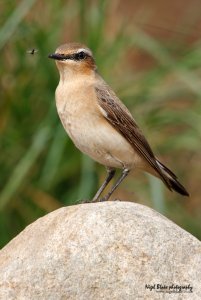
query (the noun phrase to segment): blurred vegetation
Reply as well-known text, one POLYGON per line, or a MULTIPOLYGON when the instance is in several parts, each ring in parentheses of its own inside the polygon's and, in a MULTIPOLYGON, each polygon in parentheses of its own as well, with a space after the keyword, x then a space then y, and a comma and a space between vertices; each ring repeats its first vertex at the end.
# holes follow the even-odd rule
MULTIPOLYGON (((105 176, 105 170, 78 151, 74 146, 63 129, 56 112, 54 94, 59 78, 55 64, 46 57, 53 52, 58 45, 70 41, 81 41, 88 45, 94 52, 99 71, 130 109, 150 142, 157 156, 176 173, 192 196, 186 200, 175 193, 170 193, 158 179, 135 172, 124 182, 113 197, 137 202, 153 207, 196 236, 201 239, 200 169, 201 105, 201 86, 200 82, 201 68, 200 36, 190 40, 191 34, 195 35, 193 27, 193 14, 201 15, 201 8, 192 9, 190 14, 184 9, 180 24, 191 22, 187 37, 180 33, 159 37, 139 25, 131 15, 136 1, 124 1, 122 10, 121 1, 108 1, 104 0, 90 1, 84 0, 70 1, 52 0, 44 2, 34 0, 10 1, 1 2, 0 17, 0 49, 1 53, 0 84, 0 132, 1 136, 0 149, 0 246, 4 245, 27 225, 39 217, 62 206, 74 204, 83 198, 91 198, 105 176), (27 49, 37 48, 38 52, 34 55, 27 54, 27 49)), ((149 15, 151 8, 145 0, 143 16, 149 15)))

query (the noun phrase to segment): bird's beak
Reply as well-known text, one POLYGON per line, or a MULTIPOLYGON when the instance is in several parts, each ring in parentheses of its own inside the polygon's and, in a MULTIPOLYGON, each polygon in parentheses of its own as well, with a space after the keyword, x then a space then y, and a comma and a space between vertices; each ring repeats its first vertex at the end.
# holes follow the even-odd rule
POLYGON ((56 53, 52 53, 54 54, 49 54, 48 57, 49 58, 57 60, 64 60, 65 59, 63 55, 56 53))

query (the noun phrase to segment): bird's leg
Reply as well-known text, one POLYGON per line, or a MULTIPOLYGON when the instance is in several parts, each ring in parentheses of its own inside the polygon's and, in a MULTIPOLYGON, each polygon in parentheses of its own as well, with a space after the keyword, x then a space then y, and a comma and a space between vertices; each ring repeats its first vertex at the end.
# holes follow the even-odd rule
POLYGON ((107 173, 108 173, 106 178, 105 180, 95 195, 92 201, 92 202, 96 202, 103 191, 114 176, 116 171, 115 169, 111 168, 105 168, 107 169, 107 173))
POLYGON ((119 185, 125 178, 129 173, 131 171, 128 169, 123 169, 122 173, 121 175, 111 189, 107 195, 100 199, 100 201, 107 201, 109 198, 119 185))

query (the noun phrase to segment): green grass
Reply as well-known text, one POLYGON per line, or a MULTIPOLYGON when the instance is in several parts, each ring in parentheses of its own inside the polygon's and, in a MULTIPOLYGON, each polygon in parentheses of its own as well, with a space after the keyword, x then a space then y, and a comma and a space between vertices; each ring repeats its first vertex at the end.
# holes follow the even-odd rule
POLYGON ((199 183, 200 171, 197 164, 200 159, 201 112, 200 65, 201 58, 200 41, 188 46, 174 40, 172 44, 162 43, 127 21, 124 15, 118 20, 115 30, 109 32, 110 19, 115 17, 113 10, 114 1, 87 1, 81 0, 72 2, 52 1, 44 3, 28 0, 16 4, 10 1, 5 2, 0 14, 1 24, 0 35, 1 65, 0 74, 1 78, 0 127, 1 140, 0 147, 0 246, 4 245, 28 224, 48 212, 60 206, 76 203, 79 199, 92 197, 105 174, 105 170, 79 152, 74 146, 64 131, 57 115, 54 99, 54 94, 59 78, 55 64, 46 57, 60 44, 69 41, 81 41, 91 47, 94 52, 99 71, 130 109, 153 147, 157 155, 175 171, 181 180, 190 190, 192 198, 182 201, 178 195, 169 193, 157 179, 141 175, 128 178, 121 188, 121 192, 128 191, 123 198, 146 204, 161 212, 196 236, 201 237, 200 232, 201 226, 199 221, 199 183), (152 66, 147 69, 135 69, 135 61, 130 58, 130 53, 143 52, 152 62, 152 66), (32 47, 37 48, 39 52, 33 57, 25 52, 32 47), (43 11, 43 18, 39 17, 41 11, 43 11))

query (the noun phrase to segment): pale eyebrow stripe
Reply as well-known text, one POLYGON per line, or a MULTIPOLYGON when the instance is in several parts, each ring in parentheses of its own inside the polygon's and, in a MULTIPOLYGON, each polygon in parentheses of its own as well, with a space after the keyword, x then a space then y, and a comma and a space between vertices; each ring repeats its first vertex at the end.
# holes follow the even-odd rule
POLYGON ((82 51, 90 55, 91 56, 92 55, 91 51, 88 51, 90 50, 83 48, 79 48, 81 49, 78 49, 77 53, 81 52, 82 51))

